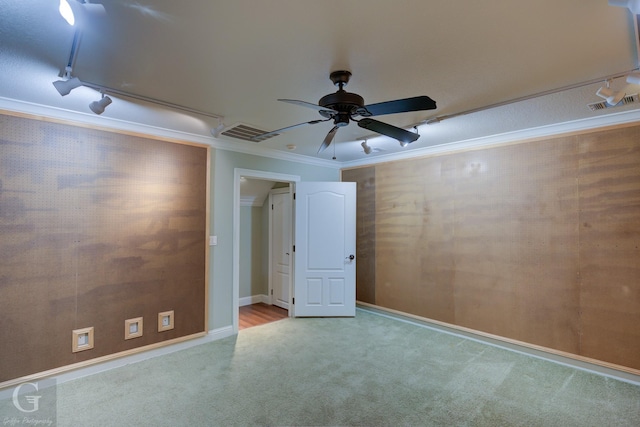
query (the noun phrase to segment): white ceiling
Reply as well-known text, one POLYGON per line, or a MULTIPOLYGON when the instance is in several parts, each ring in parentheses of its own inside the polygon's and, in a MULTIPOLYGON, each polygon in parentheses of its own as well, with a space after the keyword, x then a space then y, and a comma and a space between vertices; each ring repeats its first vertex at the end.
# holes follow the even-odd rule
MULTIPOLYGON (((276 101, 285 97, 316 103, 323 96, 336 90, 329 79, 329 72, 342 68, 354 73, 346 90, 363 96, 367 104, 426 94, 437 101, 437 110, 381 116, 378 120, 407 128, 425 121, 572 86, 578 87, 471 114, 462 115, 419 128, 420 139, 405 149, 385 138, 369 139, 369 144, 379 149, 368 158, 395 152, 598 116, 640 107, 640 103, 593 113, 586 104, 602 100, 594 94, 606 76, 623 74, 638 67, 633 17, 626 8, 609 6, 607 0, 485 0, 481 1, 423 0, 269 0, 197 0, 186 2, 171 0, 103 1, 107 16, 91 17, 83 31, 72 74, 84 81, 218 115, 226 126, 243 123, 268 131, 322 117, 314 110, 276 101)), ((58 0, 0 0, 0 97, 88 113, 88 103, 96 98, 95 92, 83 87, 62 98, 52 85, 68 60, 74 33, 57 12, 58 0)), ((211 137, 209 130, 220 122, 208 116, 166 112, 154 105, 112 95, 114 102, 101 117, 134 121, 211 137)), ((262 147, 313 157, 332 124, 326 123, 298 128, 258 144, 262 147), (289 143, 298 147, 289 152, 289 143)), ((334 151, 339 163, 364 158, 360 142, 375 135, 352 123, 338 132, 334 151)), ((612 87, 636 94, 640 89, 621 78, 613 80, 612 87)), ((233 139, 226 141, 246 151, 257 144, 233 139)), ((334 154, 333 146, 317 157, 330 160, 334 154)))

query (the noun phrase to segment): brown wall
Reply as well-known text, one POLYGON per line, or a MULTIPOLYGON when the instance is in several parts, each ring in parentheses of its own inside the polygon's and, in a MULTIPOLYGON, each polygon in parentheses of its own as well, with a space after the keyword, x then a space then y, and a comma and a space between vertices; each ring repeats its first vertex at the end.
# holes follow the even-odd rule
POLYGON ((180 144, 9 115, 0 116, 0 382, 102 356, 205 331, 205 277, 207 174, 208 148, 180 144), (95 349, 72 353, 72 330, 92 326, 95 331, 95 349), (144 333, 142 337, 124 340, 124 320, 136 317, 144 317, 144 333), (174 309, 175 329, 163 332, 157 332, 157 314, 174 309))
POLYGON ((358 260, 368 272, 373 267, 376 273, 358 274, 357 297, 362 301, 491 334, 640 370, 640 126, 635 126, 417 159, 386 163, 364 168, 343 171, 343 180, 359 182, 358 260), (364 261, 360 251, 368 254, 364 261))

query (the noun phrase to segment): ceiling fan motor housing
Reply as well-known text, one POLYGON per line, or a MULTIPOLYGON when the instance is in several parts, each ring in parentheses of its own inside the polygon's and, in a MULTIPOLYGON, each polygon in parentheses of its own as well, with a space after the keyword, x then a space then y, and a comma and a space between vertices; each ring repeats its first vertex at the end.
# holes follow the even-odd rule
POLYGON ((330 78, 334 85, 338 86, 339 90, 335 93, 330 94, 323 97, 319 100, 318 105, 334 111, 320 111, 321 115, 326 118, 334 118, 335 125, 341 127, 348 125, 350 117, 356 114, 356 112, 364 106, 364 99, 358 94, 346 92, 343 88, 349 81, 351 76, 351 72, 344 70, 331 72, 330 78), (336 115, 335 111, 339 112, 336 115))

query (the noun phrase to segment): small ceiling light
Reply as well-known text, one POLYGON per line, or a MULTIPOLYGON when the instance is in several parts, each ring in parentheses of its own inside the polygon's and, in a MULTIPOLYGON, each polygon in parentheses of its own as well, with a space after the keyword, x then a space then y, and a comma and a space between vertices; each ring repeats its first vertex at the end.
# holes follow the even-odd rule
POLYGON ((286 145, 286 147, 288 150, 294 150, 298 147, 294 144, 290 144, 286 145))
POLYGON ((67 66, 62 80, 58 80, 52 83, 61 96, 65 96, 69 94, 72 90, 78 87, 82 86, 82 82, 76 77, 71 77, 71 67, 67 66))
POLYGON ((633 72, 628 75, 626 79, 626 82, 630 84, 640 85, 640 72, 633 72))
MULTIPOLYGON (((398 140, 399 143, 402 148, 404 148, 408 146, 411 142, 412 141, 406 141, 398 140)), ((413 126, 413 128, 415 131, 415 133, 419 135, 419 131, 417 125, 415 126, 413 126)))
POLYGON ((600 97, 606 100, 607 104, 611 106, 617 105, 626 95, 623 91, 615 91, 610 88, 610 82, 608 79, 606 82, 606 86, 600 87, 596 93, 600 97))
POLYGON ((66 80, 60 80, 53 82, 54 86, 60 94, 61 96, 65 96, 69 94, 72 90, 78 87, 82 86, 82 82, 76 77, 71 78, 66 80))
POLYGON ((214 128, 211 129, 211 133, 214 137, 218 138, 221 132, 224 130, 225 126, 221 119, 220 121, 219 119, 219 125, 214 128))
POLYGON ((369 154, 372 152, 372 147, 371 147, 367 144, 367 140, 364 140, 361 144, 362 148, 363 146, 364 153, 368 155, 369 154))
POLYGON ((89 107, 94 113, 99 115, 103 113, 104 112, 106 107, 112 103, 112 101, 109 97, 102 94, 102 98, 98 101, 93 101, 95 102, 90 103, 89 107))
POLYGON ((640 13, 640 0, 609 0, 608 3, 611 6, 625 7, 629 9, 633 14, 639 15, 640 13))
MULTIPOLYGON (((59 8, 59 12, 69 25, 74 26, 75 22, 75 15, 72 7, 67 0, 60 0, 59 8)), ((72 0, 72 2, 76 3, 76 0, 72 0)))
POLYGON ((98 4, 88 3, 84 1, 76 0, 60 0, 59 7, 59 13, 71 27, 77 24, 86 24, 86 22, 80 22, 87 20, 86 14, 104 14, 105 10, 103 4, 98 4))

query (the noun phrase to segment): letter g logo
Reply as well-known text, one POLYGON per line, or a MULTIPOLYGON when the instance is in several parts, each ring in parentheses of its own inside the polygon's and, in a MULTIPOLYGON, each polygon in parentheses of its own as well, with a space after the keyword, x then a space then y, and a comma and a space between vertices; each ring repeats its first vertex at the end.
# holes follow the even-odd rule
POLYGON ((32 386, 38 392, 38 383, 23 383, 16 387, 13 393, 13 403, 16 408, 22 412, 29 413, 36 412, 39 408, 39 399, 43 396, 34 395, 24 396, 28 403, 32 404, 32 409, 27 409, 23 408, 20 402, 19 397, 20 391, 23 386, 32 386))

